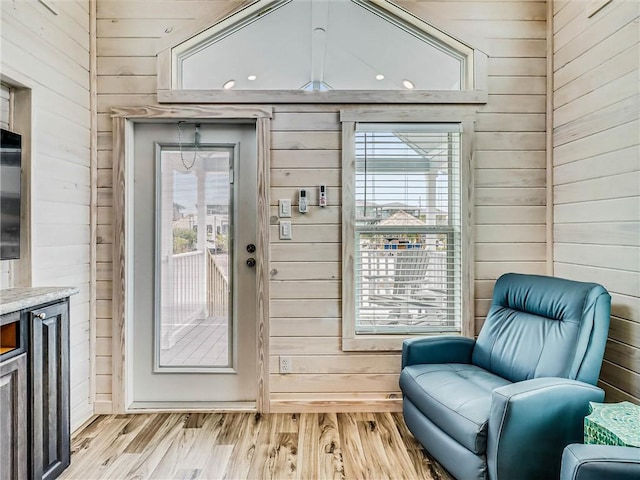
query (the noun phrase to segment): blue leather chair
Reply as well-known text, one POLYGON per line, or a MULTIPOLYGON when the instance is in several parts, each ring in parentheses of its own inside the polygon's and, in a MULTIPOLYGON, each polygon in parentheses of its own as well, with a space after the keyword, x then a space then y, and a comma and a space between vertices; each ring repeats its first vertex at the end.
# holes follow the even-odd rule
POLYGON ((492 306, 477 339, 449 336, 409 339, 403 344, 400 386, 403 393, 403 414, 410 431, 432 456, 459 480, 476 479, 515 480, 559 478, 562 453, 567 444, 583 441, 583 417, 589 413, 589 401, 602 402, 605 393, 596 384, 601 366, 609 326, 610 296, 601 285, 535 275, 504 274, 495 284, 492 306))
POLYGON ((606 479, 625 480, 640 480, 640 448, 604 445, 594 445, 572 444, 564 448, 560 480, 602 480, 606 479))

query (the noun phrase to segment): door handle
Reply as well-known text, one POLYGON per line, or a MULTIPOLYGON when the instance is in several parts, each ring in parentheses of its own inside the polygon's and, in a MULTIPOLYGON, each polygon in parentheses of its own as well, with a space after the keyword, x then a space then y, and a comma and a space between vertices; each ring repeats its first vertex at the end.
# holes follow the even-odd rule
POLYGON ((34 318, 39 318, 40 320, 44 320, 46 318, 46 314, 45 312, 41 312, 39 313, 33 313, 34 318))
POLYGON ((251 268, 255 267, 256 263, 256 260, 254 258, 250 258, 246 260, 246 262, 247 266, 251 268))

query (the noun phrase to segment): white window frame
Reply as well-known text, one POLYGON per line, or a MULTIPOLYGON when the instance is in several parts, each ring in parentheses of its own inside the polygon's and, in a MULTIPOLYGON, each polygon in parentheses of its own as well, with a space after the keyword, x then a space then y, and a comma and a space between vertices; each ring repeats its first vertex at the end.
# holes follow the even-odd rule
POLYGON ((488 99, 488 56, 485 52, 488 47, 486 39, 471 36, 452 21, 435 17, 431 14, 428 21, 409 11, 396 5, 390 0, 353 0, 363 4, 367 4, 392 18, 403 21, 459 54, 464 60, 464 80, 460 90, 340 90, 318 91, 290 90, 184 90, 179 87, 180 55, 238 22, 249 20, 281 2, 281 0, 257 0, 249 5, 218 11, 212 18, 208 18, 188 29, 180 30, 160 39, 157 55, 157 94, 159 103, 206 103, 241 104, 270 103, 342 104, 485 104, 488 99))
POLYGON ((413 335, 374 333, 356 333, 356 303, 355 240, 356 236, 355 219, 356 208, 355 197, 355 132, 357 122, 376 123, 459 123, 462 128, 460 140, 460 164, 461 194, 460 202, 461 226, 461 315, 460 324, 462 336, 473 336, 474 313, 473 308, 474 291, 473 244, 473 175, 472 154, 474 131, 474 109, 464 106, 430 106, 402 108, 394 107, 373 109, 362 108, 346 109, 341 111, 342 132, 342 351, 396 351, 401 350, 403 341, 408 338, 429 335, 424 333, 413 335))

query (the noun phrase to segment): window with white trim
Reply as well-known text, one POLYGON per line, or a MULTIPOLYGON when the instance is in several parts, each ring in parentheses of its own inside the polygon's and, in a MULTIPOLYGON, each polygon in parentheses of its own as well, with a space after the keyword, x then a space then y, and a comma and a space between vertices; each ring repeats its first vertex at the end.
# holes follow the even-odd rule
POLYGON ((449 35, 386 2, 363 0, 284 0, 266 1, 262 0, 172 48, 175 73, 172 77, 176 88, 186 90, 269 90, 339 91, 370 90, 381 91, 429 90, 446 91, 473 90, 473 49, 449 35))
POLYGON ((356 123, 354 137, 354 178, 353 193, 355 204, 353 231, 353 294, 355 298, 355 335, 402 335, 460 332, 461 328, 461 124, 457 123, 356 123))

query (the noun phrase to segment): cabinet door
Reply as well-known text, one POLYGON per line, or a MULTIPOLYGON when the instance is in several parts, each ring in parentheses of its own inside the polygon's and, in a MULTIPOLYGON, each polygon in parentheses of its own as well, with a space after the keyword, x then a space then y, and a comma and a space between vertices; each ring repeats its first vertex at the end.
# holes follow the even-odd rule
POLYGON ((31 332, 30 339, 31 383, 31 449, 31 479, 54 479, 69 465, 70 457, 69 394, 69 347, 68 302, 63 302, 30 311, 31 332))
POLYGON ((9 360, 0 363, 0 480, 21 480, 27 477, 27 432, 26 423, 27 401, 26 397, 27 385, 27 354, 24 353, 9 360))

